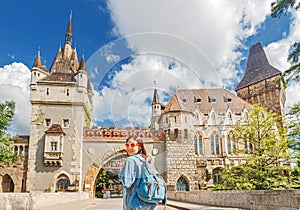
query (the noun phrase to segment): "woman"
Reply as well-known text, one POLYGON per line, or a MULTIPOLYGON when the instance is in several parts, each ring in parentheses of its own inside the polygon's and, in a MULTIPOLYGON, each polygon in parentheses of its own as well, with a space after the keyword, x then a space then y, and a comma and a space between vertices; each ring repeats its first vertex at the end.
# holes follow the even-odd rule
POLYGON ((136 192, 136 188, 139 184, 141 176, 141 171, 143 162, 147 155, 142 139, 135 135, 128 137, 125 145, 128 156, 129 156, 119 174, 119 177, 124 188, 123 193, 123 209, 126 210, 155 210, 157 204, 146 203, 141 200, 138 196, 136 192))

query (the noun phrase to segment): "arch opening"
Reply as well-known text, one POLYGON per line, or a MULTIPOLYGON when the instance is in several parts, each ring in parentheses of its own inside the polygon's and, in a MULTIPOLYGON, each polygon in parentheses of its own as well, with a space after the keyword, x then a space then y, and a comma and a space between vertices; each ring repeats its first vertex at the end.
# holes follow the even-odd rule
POLYGON ((14 183, 11 177, 7 174, 3 176, 2 181, 2 191, 5 192, 14 192, 14 183))
POLYGON ((176 190, 179 191, 189 191, 189 185, 187 180, 182 176, 177 180, 176 186, 176 190))

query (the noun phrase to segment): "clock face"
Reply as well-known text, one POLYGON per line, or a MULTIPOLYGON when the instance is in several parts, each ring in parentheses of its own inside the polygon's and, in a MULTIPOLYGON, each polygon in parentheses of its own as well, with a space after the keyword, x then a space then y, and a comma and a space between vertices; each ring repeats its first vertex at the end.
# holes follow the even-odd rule
POLYGON ((152 155, 154 156, 158 154, 158 149, 156 148, 155 147, 152 151, 152 155))

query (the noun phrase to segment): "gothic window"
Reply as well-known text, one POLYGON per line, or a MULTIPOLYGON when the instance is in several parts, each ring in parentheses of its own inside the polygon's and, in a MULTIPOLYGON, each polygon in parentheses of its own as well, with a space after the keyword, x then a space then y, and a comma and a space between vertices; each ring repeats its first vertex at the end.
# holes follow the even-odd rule
POLYGON ((189 185, 185 178, 184 178, 181 176, 178 180, 176 186, 176 190, 179 191, 189 191, 189 185))
POLYGON ((221 180, 221 170, 220 169, 217 169, 213 170, 213 182, 214 184, 218 184, 221 180))
POLYGON ((232 131, 228 134, 227 139, 227 146, 228 154, 232 154, 236 148, 235 140, 234 135, 234 133, 232 131))
POLYGON ((220 147, 220 141, 219 136, 215 131, 211 136, 211 140, 210 138, 211 144, 211 154, 214 155, 220 155, 221 148, 220 147))
POLYGON ((194 138, 195 153, 198 155, 200 154, 201 155, 205 154, 203 152, 203 142, 201 134, 197 133, 194 138))
POLYGON ((215 146, 214 138, 212 135, 210 140, 211 144, 211 154, 214 155, 215 153, 215 148, 214 150, 215 146))
POLYGON ((232 115, 230 111, 228 114, 228 119, 231 123, 232 119, 232 115))
POLYGON ((67 190, 69 185, 70 185, 70 181, 68 177, 65 175, 64 174, 60 175, 57 179, 56 188, 57 191, 65 191, 67 190))
POLYGON ((214 111, 211 115, 211 122, 212 124, 216 124, 216 117, 214 111))
POLYGON ((11 177, 7 174, 3 176, 2 179, 2 192, 14 192, 14 183, 11 177))

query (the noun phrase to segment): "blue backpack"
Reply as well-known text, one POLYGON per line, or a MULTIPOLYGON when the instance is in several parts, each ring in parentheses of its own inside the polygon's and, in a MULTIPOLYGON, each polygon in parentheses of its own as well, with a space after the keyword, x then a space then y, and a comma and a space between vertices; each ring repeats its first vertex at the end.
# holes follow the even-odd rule
POLYGON ((164 180, 157 171, 152 164, 148 163, 144 158, 138 158, 139 160, 143 162, 142 167, 142 171, 140 183, 138 185, 136 189, 138 197, 143 201, 149 203, 158 203, 162 201, 162 203, 166 205, 167 198, 166 195, 166 184, 164 180))

